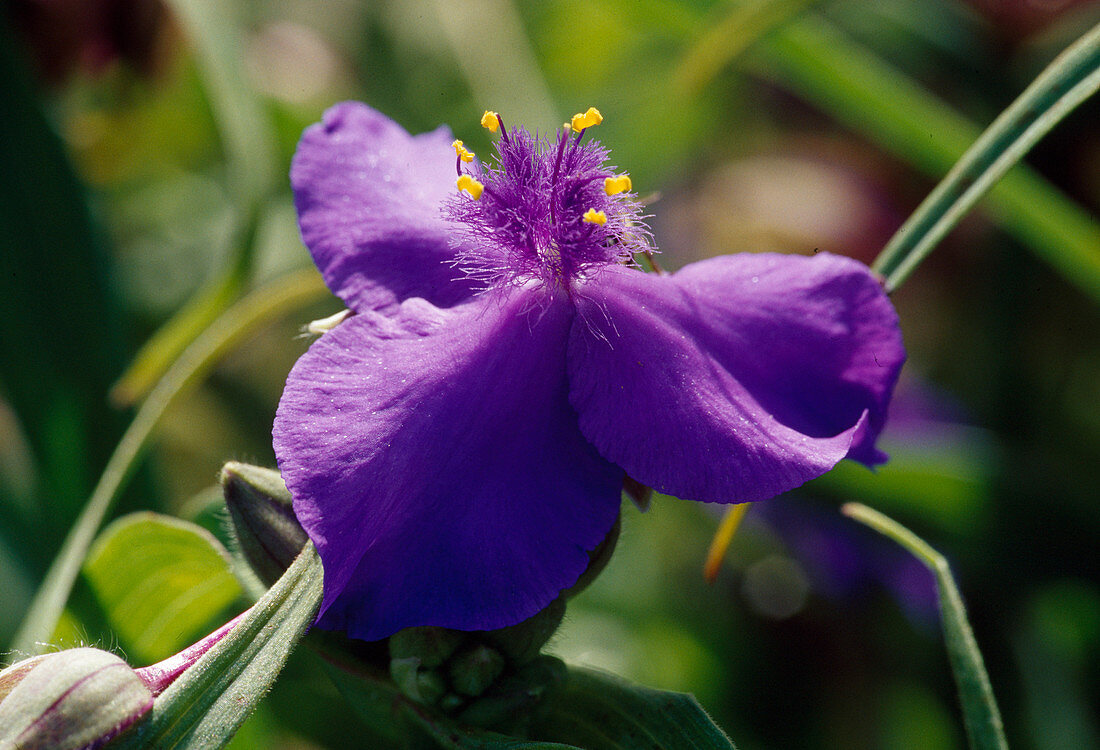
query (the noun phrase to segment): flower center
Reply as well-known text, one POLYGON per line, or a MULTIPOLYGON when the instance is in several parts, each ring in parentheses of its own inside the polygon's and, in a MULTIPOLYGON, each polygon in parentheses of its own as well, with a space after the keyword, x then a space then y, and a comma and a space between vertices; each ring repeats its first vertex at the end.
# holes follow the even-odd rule
POLYGON ((607 152, 596 140, 582 141, 587 129, 603 121, 595 107, 573 117, 553 139, 533 136, 523 128, 506 128, 498 113, 486 111, 480 123, 492 133, 500 132, 494 160, 483 166, 460 141, 455 141, 458 194, 446 203, 443 213, 455 224, 456 266, 469 276, 490 286, 534 280, 567 286, 586 270, 598 266, 631 261, 635 253, 649 251, 649 235, 628 175, 614 173, 606 164, 607 152))

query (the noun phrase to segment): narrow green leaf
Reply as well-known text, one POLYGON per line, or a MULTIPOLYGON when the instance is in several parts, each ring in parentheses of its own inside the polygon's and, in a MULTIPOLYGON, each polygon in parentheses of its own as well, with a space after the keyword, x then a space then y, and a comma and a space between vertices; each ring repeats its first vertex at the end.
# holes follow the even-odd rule
POLYGON ((227 311, 184 351, 146 399, 115 449, 91 497, 66 539, 37 593, 12 644, 11 649, 30 654, 44 652, 47 640, 53 632, 91 543, 114 501, 130 477, 166 410, 182 393, 199 382, 218 360, 240 342, 280 314, 323 297, 327 292, 318 274, 311 270, 289 275, 254 292, 227 311))
POLYGON ((531 731, 532 735, 549 740, 574 744, 587 750, 669 750, 734 748, 732 742, 713 722, 692 695, 658 690, 629 683, 613 675, 572 666, 564 688, 549 699, 547 708, 531 731))
POLYGON ((1002 721, 984 665, 982 657, 968 622, 964 605, 945 558, 929 545, 906 528, 879 512, 857 503, 849 503, 842 507, 843 513, 889 537, 904 547, 930 569, 936 578, 947 651, 958 689, 970 745, 975 750, 1007 750, 1002 721))
POLYGON ((141 400, 155 385, 183 350, 222 312, 239 297, 244 285, 247 263, 239 262, 249 256, 251 252, 237 250, 238 262, 211 283, 200 290, 156 332, 140 349, 121 377, 111 386, 108 399, 117 407, 131 406, 141 400))
POLYGON ((139 663, 158 661, 178 651, 208 630, 210 623, 243 593, 229 566, 228 553, 208 531, 187 522, 148 512, 140 512, 118 519, 106 528, 93 545, 83 569, 84 576, 129 655, 139 663))
POLYGON ((163 748, 220 747, 226 743, 275 681, 290 652, 312 623, 321 602, 323 573, 320 559, 310 543, 282 578, 237 622, 230 632, 171 684, 156 700, 144 721, 117 741, 118 748, 163 748))
MULTIPOLYGON (((978 127, 820 17, 808 14, 773 32, 756 47, 764 59, 755 69, 787 87, 935 179, 942 177, 980 136, 978 127)), ((988 195, 988 206, 996 221, 1087 294, 1100 301, 1100 222, 1026 165, 1016 165, 988 195)))
MULTIPOLYGON (((1009 108, 996 119, 907 220, 882 251, 873 268, 885 277, 887 290, 896 289, 943 237, 982 196, 1052 128, 1100 87, 1100 23, 1050 64, 1009 108)), ((1100 244, 1079 264, 1088 269, 1090 261, 1100 260, 1100 244)))

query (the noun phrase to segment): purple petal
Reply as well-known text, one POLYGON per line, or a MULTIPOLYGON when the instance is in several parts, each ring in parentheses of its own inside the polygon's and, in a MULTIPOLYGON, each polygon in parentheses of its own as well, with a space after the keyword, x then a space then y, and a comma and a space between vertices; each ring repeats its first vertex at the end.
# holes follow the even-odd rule
POLYGON ((582 431, 605 458, 623 467, 629 475, 660 491, 690 499, 724 502, 754 501, 774 496, 823 473, 847 455, 872 462, 881 456, 872 447, 885 416, 885 407, 904 357, 896 314, 869 270, 851 259, 822 254, 813 257, 742 254, 693 263, 672 276, 654 276, 619 266, 603 270, 578 292, 578 310, 569 341, 570 400, 579 413, 582 431))
POLYGON ((581 434, 568 399, 565 352, 574 309, 563 296, 555 300, 542 290, 514 289, 480 295, 467 304, 441 310, 420 299, 408 300, 392 318, 370 313, 352 317, 316 341, 291 372, 276 416, 273 444, 298 517, 317 546, 326 570, 321 625, 372 641, 409 626, 436 625, 461 629, 493 629, 516 623, 545 607, 562 589, 574 583, 588 563, 587 555, 610 530, 619 508, 623 471, 602 459, 581 434))
POLYGON ((426 134, 411 136, 393 121, 359 102, 344 102, 327 110, 321 122, 306 129, 297 148, 290 174, 302 237, 330 289, 355 311, 391 308, 408 297, 419 296, 441 306, 450 306, 470 296, 471 287, 466 281, 454 281, 462 275, 449 265, 454 256, 441 210, 442 201, 455 191, 455 154, 449 129, 444 126, 426 134))

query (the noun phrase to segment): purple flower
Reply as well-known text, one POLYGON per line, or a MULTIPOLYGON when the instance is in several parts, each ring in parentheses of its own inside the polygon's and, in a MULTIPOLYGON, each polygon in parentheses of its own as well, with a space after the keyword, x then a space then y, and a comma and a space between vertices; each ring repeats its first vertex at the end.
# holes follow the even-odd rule
POLYGON ((292 369, 275 419, 274 447, 297 514, 323 559, 326 585, 319 624, 371 641, 416 624, 493 630, 532 616, 576 580, 616 519, 625 474, 667 494, 727 504, 766 499, 824 473, 846 456, 871 464, 886 459, 873 447, 904 355, 895 312, 867 267, 844 257, 743 254, 696 262, 673 274, 647 274, 631 266, 633 253, 647 250, 648 233, 628 179, 605 165, 606 151, 581 136, 600 116, 591 110, 553 138, 538 138, 488 112, 482 123, 498 134, 498 156, 490 166, 476 161, 445 127, 416 137, 361 103, 342 103, 304 133, 290 172, 302 235, 328 285, 355 313, 318 339, 292 369))

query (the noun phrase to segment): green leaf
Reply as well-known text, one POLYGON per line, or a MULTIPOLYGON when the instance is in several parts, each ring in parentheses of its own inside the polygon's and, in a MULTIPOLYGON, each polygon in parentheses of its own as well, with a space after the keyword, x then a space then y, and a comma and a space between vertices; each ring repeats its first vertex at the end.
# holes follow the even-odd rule
POLYGON ((104 611, 108 621, 134 660, 143 663, 157 661, 175 653, 208 630, 210 623, 243 593, 229 567, 228 554, 209 532, 191 523, 143 511, 121 518, 107 527, 94 544, 83 569, 84 575, 104 611))
POLYGON ((144 721, 118 740, 114 747, 131 749, 152 747, 161 748, 221 747, 229 740, 275 681, 290 652, 313 622, 322 598, 322 566, 314 547, 310 543, 282 578, 237 622, 234 628, 179 677, 160 695, 144 721))
POLYGON ((632 684, 613 675, 587 669, 571 667, 564 689, 550 698, 548 707, 532 730, 532 735, 545 739, 574 744, 587 750, 659 750, 734 748, 732 742, 713 722, 693 696, 688 694, 657 690, 632 684))
MULTIPOLYGON (((808 14, 775 31, 754 49, 762 53, 763 63, 757 60, 756 70, 787 87, 933 178, 940 179, 979 137, 980 129, 899 71, 819 17, 808 14)), ((996 221, 1087 294, 1100 301, 1100 222, 1026 165, 1016 165, 988 195, 988 206, 996 221)))
MULTIPOLYGON (((914 212, 885 247, 872 268, 886 277, 886 287, 889 292, 898 287, 917 265, 976 202, 1052 128, 1100 87, 1100 23, 1049 65, 1015 102, 996 119, 914 212)), ((1096 269, 1100 253, 1093 253, 1074 262, 1069 268, 1096 269)))
POLYGON ((936 578, 945 639, 950 662, 959 693, 970 746, 975 750, 1007 750, 1002 721, 984 665, 983 659, 967 619, 964 605, 945 558, 912 532, 886 516, 866 506, 854 502, 841 507, 843 513, 889 537, 904 547, 930 569, 936 578))

